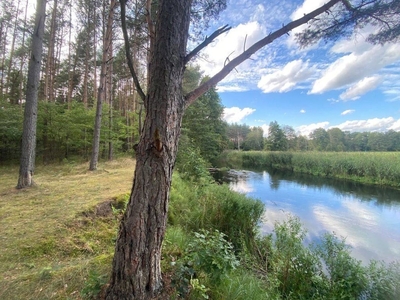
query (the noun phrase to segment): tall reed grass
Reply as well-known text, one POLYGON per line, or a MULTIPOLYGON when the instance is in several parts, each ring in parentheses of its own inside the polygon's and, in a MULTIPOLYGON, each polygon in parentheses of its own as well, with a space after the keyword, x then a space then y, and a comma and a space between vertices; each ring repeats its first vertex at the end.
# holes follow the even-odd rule
POLYGON ((400 153, 396 152, 270 152, 252 151, 246 152, 232 151, 225 154, 225 166, 236 168, 272 168, 283 169, 325 177, 332 177, 349 179, 366 183, 396 187, 400 187, 400 153))

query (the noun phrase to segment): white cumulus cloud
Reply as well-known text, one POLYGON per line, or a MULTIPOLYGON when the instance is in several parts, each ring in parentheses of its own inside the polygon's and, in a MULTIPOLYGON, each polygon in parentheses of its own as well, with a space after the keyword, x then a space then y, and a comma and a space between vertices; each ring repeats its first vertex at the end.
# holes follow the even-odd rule
POLYGON ((247 108, 247 107, 242 109, 238 107, 233 107, 229 108, 225 108, 223 114, 223 118, 226 122, 231 123, 237 123, 244 119, 247 116, 255 112, 255 109, 251 108, 247 108))
POLYGON ((341 129, 342 131, 359 132, 367 131, 370 132, 383 132, 388 130, 392 128, 395 124, 399 125, 399 121, 397 121, 392 117, 385 118, 375 118, 364 120, 357 120, 347 121, 335 126, 331 126, 341 129))
MULTIPOLYGON (((334 128, 338 128, 343 131, 356 132, 385 132, 391 130, 400 131, 400 119, 397 120, 392 117, 385 118, 374 118, 363 120, 353 120, 344 122, 338 125, 329 126, 329 122, 325 122, 315 123, 307 125, 302 125, 296 128, 298 134, 305 136, 309 136, 311 132, 318 128, 322 128, 328 130, 334 128)), ((344 115, 346 111, 345 111, 341 114, 344 115)))
POLYGON ((300 135, 307 136, 316 129, 321 128, 327 129, 329 124, 330 123, 326 121, 326 122, 313 123, 313 124, 306 125, 302 125, 296 128, 297 131, 300 135))
POLYGON ((350 87, 344 92, 340 95, 340 99, 345 101, 350 100, 356 100, 360 98, 360 96, 366 93, 371 90, 375 89, 381 82, 382 81, 380 77, 378 76, 373 76, 371 77, 366 77, 356 83, 350 87))
POLYGON ((297 83, 307 81, 314 73, 314 69, 310 67, 308 61, 304 62, 300 59, 289 62, 281 68, 273 70, 270 74, 263 75, 258 83, 258 87, 265 93, 276 92, 288 92, 296 87, 297 83))
POLYGON ((342 112, 341 115, 347 115, 352 113, 356 110, 346 110, 342 112))
POLYGON ((394 122, 393 123, 390 127, 386 128, 389 130, 400 131, 400 119, 394 122))
MULTIPOLYGON (((324 70, 321 77, 314 82, 312 89, 309 93, 313 94, 317 94, 336 89, 343 88, 353 83, 358 82, 356 91, 362 91, 362 87, 367 88, 360 81, 367 76, 373 75, 384 67, 393 63, 400 59, 400 52, 398 49, 398 44, 387 44, 383 46, 379 45, 366 45, 366 43, 361 43, 359 46, 356 42, 351 44, 347 41, 339 42, 337 46, 333 48, 333 52, 339 53, 352 51, 351 53, 343 56, 335 61, 324 70)), ((351 97, 351 95, 352 90, 344 92, 343 97, 351 97), (350 96, 345 93, 350 93, 350 96)), ((375 80, 370 79, 372 83, 377 84, 375 80)), ((353 92, 353 97, 357 97, 357 93, 353 92)))
POLYGON ((306 114, 306 110, 302 109, 301 108, 300 113, 304 114, 305 112, 306 114))

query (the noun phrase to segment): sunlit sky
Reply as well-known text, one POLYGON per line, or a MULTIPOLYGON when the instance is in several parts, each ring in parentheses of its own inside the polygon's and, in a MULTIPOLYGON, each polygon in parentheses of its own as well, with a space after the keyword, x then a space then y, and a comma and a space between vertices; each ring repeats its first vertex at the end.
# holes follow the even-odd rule
MULTIPOLYGON (((344 131, 386 131, 392 129, 400 132, 400 44, 373 45, 364 41, 373 28, 366 28, 353 37, 329 43, 322 42, 306 49, 300 49, 294 39, 294 32, 275 41, 241 65, 216 87, 225 108, 224 117, 227 122, 243 123, 253 126, 262 126, 266 132, 270 121, 276 121, 281 125, 290 125, 299 133, 307 135, 315 129, 321 127, 326 129, 337 127, 344 131)), ((212 25, 209 30, 209 34, 222 25, 229 24, 233 28, 204 50, 203 55, 197 62, 206 75, 213 75, 222 68, 227 57, 231 59, 243 52, 243 47, 247 48, 266 35, 293 20, 324 4, 327 0, 228 0, 228 7, 212 25)))

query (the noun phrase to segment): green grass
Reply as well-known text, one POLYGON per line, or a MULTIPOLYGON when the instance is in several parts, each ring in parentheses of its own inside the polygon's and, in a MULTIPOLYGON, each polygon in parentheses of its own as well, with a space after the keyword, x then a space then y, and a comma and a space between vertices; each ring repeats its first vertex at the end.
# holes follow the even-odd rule
POLYGON ((0 245, 0 299, 82 299, 81 292, 86 287, 89 278, 96 272, 100 275, 107 274, 110 270, 118 221, 113 214, 104 217, 96 216, 96 206, 105 201, 109 201, 119 195, 126 195, 131 188, 135 162, 131 159, 120 159, 116 161, 101 163, 98 171, 92 172, 88 171, 88 164, 74 164, 38 166, 34 178, 36 186, 21 190, 15 189, 18 177, 18 166, 0 167, 0 245))
POLYGON ((283 169, 325 177, 333 177, 347 179, 370 184, 389 186, 400 188, 400 152, 276 152, 254 151, 245 152, 231 151, 226 154, 225 163, 231 167, 236 168, 274 168, 283 169))

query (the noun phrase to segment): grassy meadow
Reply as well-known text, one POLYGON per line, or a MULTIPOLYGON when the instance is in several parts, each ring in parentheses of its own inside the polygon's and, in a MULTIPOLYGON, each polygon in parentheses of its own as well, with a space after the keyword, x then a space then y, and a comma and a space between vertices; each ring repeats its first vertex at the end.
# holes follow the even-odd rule
POLYGON ((38 166, 34 177, 36 185, 32 188, 20 190, 15 189, 18 177, 18 166, 0 167, 0 237, 1 241, 0 254, 0 299, 82 299, 82 291, 95 270, 100 274, 107 273, 111 262, 117 228, 117 220, 115 216, 97 217, 97 215, 106 215, 99 204, 130 192, 135 164, 133 159, 120 159, 115 161, 101 163, 98 171, 92 172, 88 171, 88 164, 69 164, 45 166, 38 166))
POLYGON ((226 153, 223 164, 231 167, 250 168, 270 168, 287 169, 295 172, 299 172, 324 177, 332 177, 355 180, 363 183, 389 186, 400 188, 400 152, 291 152, 239 151, 232 151, 226 153))

